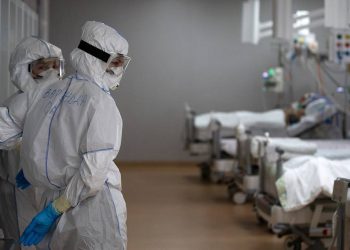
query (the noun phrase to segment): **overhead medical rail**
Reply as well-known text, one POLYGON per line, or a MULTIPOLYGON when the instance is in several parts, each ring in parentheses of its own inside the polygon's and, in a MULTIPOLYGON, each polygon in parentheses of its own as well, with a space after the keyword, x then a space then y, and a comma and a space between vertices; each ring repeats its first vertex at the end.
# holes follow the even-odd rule
MULTIPOLYGON (((258 44, 261 39, 268 37, 273 37, 278 39, 281 41, 292 41, 293 35, 301 33, 307 29, 325 26, 325 11, 327 14, 327 20, 333 20, 333 18, 330 11, 326 11, 322 8, 310 11, 299 11, 293 14, 292 11, 292 0, 273 0, 273 16, 272 20, 264 22, 260 22, 260 0, 247 0, 243 2, 242 9, 242 35, 241 39, 243 43, 258 44)), ((328 21, 329 27, 331 27, 332 22, 328 21)))
POLYGON ((308 29, 312 28, 325 26, 326 27, 338 29, 348 29, 350 26, 350 0, 324 0, 324 8, 313 10, 303 15, 297 16, 292 14, 292 0, 273 0, 273 20, 265 22, 260 22, 260 0, 247 0, 243 2, 242 10, 242 42, 245 43, 258 44, 261 38, 274 36, 272 37, 283 39, 287 41, 291 41, 293 32, 300 30, 303 27, 297 25, 302 18, 310 18, 310 23, 301 26, 308 29))
POLYGON ((325 26, 328 27, 338 29, 345 29, 349 28, 350 20, 350 1, 348 0, 324 0, 325 18, 325 26))

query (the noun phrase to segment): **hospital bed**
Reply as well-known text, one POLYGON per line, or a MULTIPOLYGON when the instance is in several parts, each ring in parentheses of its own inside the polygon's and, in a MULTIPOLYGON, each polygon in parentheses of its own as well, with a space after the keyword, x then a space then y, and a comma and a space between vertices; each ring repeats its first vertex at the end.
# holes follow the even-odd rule
POLYGON ((259 179, 264 177, 259 176, 259 166, 261 166, 264 153, 271 155, 275 155, 275 152, 265 152, 265 144, 269 142, 268 150, 275 147, 279 147, 288 151, 288 149, 304 154, 315 154, 333 159, 339 159, 349 157, 350 149, 347 147, 348 143, 347 140, 344 146, 344 140, 302 140, 298 138, 270 138, 267 136, 255 136, 253 137, 248 135, 242 136, 237 139, 221 139, 217 151, 222 151, 234 158, 238 158, 238 166, 233 169, 235 177, 228 188, 229 195, 235 203, 241 204, 249 197, 251 197, 259 187, 259 179))
POLYGON ((312 155, 303 154, 302 149, 294 150, 291 148, 284 148, 274 145, 270 147, 265 145, 269 154, 265 153, 263 163, 260 170, 260 191, 254 196, 255 209, 259 220, 267 222, 269 227, 280 236, 290 235, 287 240, 292 241, 288 244, 299 245, 302 241, 310 245, 316 247, 310 249, 321 249, 322 244, 329 244, 332 233, 332 217, 336 207, 335 203, 330 198, 333 182, 338 176, 345 176, 350 177, 350 160, 335 161, 331 159, 350 159, 350 142, 346 140, 341 141, 313 141, 308 143, 317 145, 317 151, 312 155), (327 155, 329 159, 318 156, 323 154, 327 155))
POLYGON ((272 136, 299 136, 305 133, 337 113, 335 106, 325 99, 325 102, 321 104, 321 108, 317 107, 318 111, 307 113, 302 117, 300 121, 291 125, 287 125, 285 121, 285 115, 284 110, 278 109, 262 112, 235 111, 233 112, 213 112, 201 114, 197 114, 187 103, 185 106, 185 127, 186 147, 192 155, 196 155, 207 154, 211 152, 210 147, 210 143, 213 138, 213 132, 217 127, 217 123, 220 127, 220 134, 223 138, 236 137, 236 129, 240 124, 243 125, 254 134, 260 135, 267 131, 269 131, 272 136))
MULTIPOLYGON (((204 114, 198 116, 187 104, 186 109, 186 148, 190 151, 192 155, 201 155, 205 154, 210 156, 209 162, 201 163, 201 170, 202 178, 209 178, 215 182, 232 179, 233 173, 237 166, 241 166, 237 159, 241 159, 241 157, 236 157, 239 153, 232 154, 232 149, 229 152, 221 151, 221 138, 234 138, 238 136, 239 127, 242 126, 250 131, 250 135, 259 135, 263 134, 267 131, 274 136, 301 136, 307 133, 324 122, 337 114, 337 109, 330 102, 325 102, 319 111, 304 116, 298 123, 287 126, 285 124, 283 110, 276 110, 260 113, 245 112, 219 113, 204 114), (255 118, 251 116, 254 114, 255 118)), ((249 144, 234 148, 240 148, 240 154, 245 154, 245 148, 249 148, 249 144)), ((231 144, 235 142, 231 139, 231 144)))
POLYGON ((218 129, 217 124, 220 128, 220 135, 225 138, 236 137, 235 130, 239 124, 244 124, 247 126, 253 126, 258 129, 283 130, 285 127, 284 112, 280 109, 260 113, 243 111, 227 112, 212 112, 198 115, 195 111, 186 104, 185 107, 186 118, 185 122, 186 138, 186 147, 192 155, 199 155, 211 153, 210 144, 213 138, 214 131, 218 129))
MULTIPOLYGON (((220 176, 228 175, 233 172, 235 177, 229 185, 228 189, 229 197, 232 198, 235 203, 243 203, 247 197, 251 197, 258 188, 259 182, 258 174, 259 158, 257 152, 258 148, 255 144, 251 145, 252 139, 261 138, 254 135, 263 133, 263 130, 258 131, 246 131, 244 127, 236 130, 241 132, 236 132, 237 137, 236 139, 214 138, 213 146, 215 146, 212 163, 212 171, 215 178, 213 179, 224 178, 220 176), (230 158, 235 160, 235 165, 231 165, 231 170, 227 163, 228 163, 230 158), (220 166, 225 164, 225 167, 220 166)), ((303 136, 307 138, 311 136, 315 136, 315 134, 307 134, 318 125, 322 125, 323 121, 327 120, 336 114, 334 107, 327 102, 326 105, 317 112, 304 116, 299 123, 291 125, 287 129, 290 133, 287 135, 303 136), (318 124, 310 123, 317 121, 318 124)), ((273 130, 266 134, 271 134, 276 135, 273 130)), ((340 137, 339 130, 335 137, 340 137)), ((327 130, 330 126, 328 124, 326 128, 327 130)), ((290 139, 280 139, 282 140, 289 140, 290 139)))

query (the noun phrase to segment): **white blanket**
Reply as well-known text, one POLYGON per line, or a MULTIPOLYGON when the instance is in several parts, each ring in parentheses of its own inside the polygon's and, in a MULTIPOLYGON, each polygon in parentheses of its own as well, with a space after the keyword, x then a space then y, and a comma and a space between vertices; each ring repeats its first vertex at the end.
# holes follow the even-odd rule
POLYGON ((252 139, 251 146, 251 152, 253 156, 257 158, 262 156, 266 153, 267 157, 267 161, 272 162, 276 161, 278 158, 278 154, 276 151, 277 148, 282 149, 286 153, 283 155, 284 159, 289 159, 289 156, 302 155, 311 155, 315 154, 317 150, 317 146, 315 143, 302 140, 299 138, 270 138, 259 136, 257 136, 252 139), (267 146, 261 151, 261 145, 267 142, 267 146))
POLYGON ((237 112, 237 115, 240 123, 244 125, 244 126, 248 128, 252 127, 257 128, 269 128, 273 129, 284 128, 286 127, 285 120, 285 115, 283 110, 281 109, 277 109, 275 110, 268 111, 266 112, 258 113, 243 111, 237 112))
POLYGON ((350 178, 350 160, 330 160, 320 157, 304 156, 306 157, 298 157, 290 160, 283 165, 284 174, 277 180, 276 185, 281 204, 286 211, 292 211, 300 209, 311 203, 320 195, 331 197, 332 194, 334 181, 339 177, 350 178))
POLYGON ((235 112, 228 113, 218 112, 211 112, 213 113, 209 113, 198 115, 195 118, 195 127, 198 128, 205 128, 209 127, 212 121, 215 120, 219 121, 223 127, 230 127, 235 128, 239 123, 238 117, 235 112))
POLYGON ((328 159, 339 159, 337 160, 343 159, 350 158, 350 140, 307 140, 316 144, 318 149, 317 150, 316 155, 324 157, 328 159))
POLYGON ((240 124, 242 124, 249 128, 253 126, 255 127, 274 128, 284 128, 285 124, 284 111, 279 109, 258 113, 256 112, 240 111, 224 113, 222 112, 216 112, 208 113, 196 116, 195 121, 195 128, 205 128, 209 127, 212 121, 215 120, 219 121, 222 126, 226 128, 230 128, 234 129, 240 124))
POLYGON ((235 156, 237 156, 237 149, 238 145, 237 139, 224 139, 220 140, 222 150, 228 154, 234 157, 235 156))
POLYGON ((267 150, 268 154, 273 154, 268 156, 271 161, 276 160, 278 156, 275 151, 277 147, 281 148, 287 153, 284 159, 290 159, 289 154, 292 156, 308 155, 312 155, 321 156, 330 159, 345 159, 350 158, 350 140, 302 140, 298 138, 269 138, 261 136, 256 136, 252 138, 251 148, 251 152, 253 156, 257 158, 263 156, 265 151, 264 150, 260 150, 261 146, 264 142, 268 142, 268 146, 267 150))

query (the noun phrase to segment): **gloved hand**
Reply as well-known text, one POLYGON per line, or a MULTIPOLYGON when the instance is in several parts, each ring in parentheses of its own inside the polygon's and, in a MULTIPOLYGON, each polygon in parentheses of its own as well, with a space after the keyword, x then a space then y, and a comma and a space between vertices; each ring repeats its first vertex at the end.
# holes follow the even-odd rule
POLYGON ((20 242, 25 246, 37 245, 45 236, 53 225, 58 217, 62 214, 56 210, 56 209, 51 202, 47 207, 34 217, 30 224, 29 224, 20 238, 20 242))
POLYGON ((25 189, 31 185, 27 180, 24 175, 23 170, 21 169, 16 176, 16 183, 17 187, 21 189, 25 189))

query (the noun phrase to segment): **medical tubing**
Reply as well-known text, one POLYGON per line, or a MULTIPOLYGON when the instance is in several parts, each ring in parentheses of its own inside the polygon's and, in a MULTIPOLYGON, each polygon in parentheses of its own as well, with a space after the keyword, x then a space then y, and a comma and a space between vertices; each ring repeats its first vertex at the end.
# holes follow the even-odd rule
POLYGON ((321 67, 319 62, 317 62, 317 74, 319 79, 320 85, 320 91, 322 95, 325 95, 324 90, 325 87, 323 86, 325 86, 321 71, 321 67))
POLYGON ((323 93, 325 92, 323 88, 322 90, 320 89, 324 87, 323 86, 321 82, 321 79, 319 78, 320 76, 314 72, 314 71, 311 65, 310 64, 311 60, 307 60, 306 64, 309 70, 316 81, 316 82, 318 89, 319 92, 323 92, 323 93))
MULTIPOLYGON (((331 100, 338 110, 339 110, 347 114, 348 115, 350 115, 350 111, 347 110, 339 104, 336 100, 328 91, 329 90, 324 89, 325 96, 326 96, 331 100)), ((307 62, 307 66, 308 68, 311 73, 311 74, 317 82, 319 81, 318 77, 317 77, 312 69, 308 63, 307 62)))
MULTIPOLYGON (((325 95, 334 102, 333 103, 337 106, 337 108, 348 115, 350 114, 350 112, 347 107, 343 107, 339 104, 337 102, 332 96, 332 95, 328 93, 328 94, 325 95)), ((342 87, 344 85, 335 80, 335 79, 328 71, 323 68, 324 73, 328 76, 332 83, 338 87, 342 87)), ((348 101, 347 99, 346 101, 348 101)), ((347 104, 346 106, 348 106, 347 104)), ((347 74, 346 75, 347 77, 347 74)))
MULTIPOLYGON (((342 84, 337 81, 324 67, 322 68, 324 73, 326 74, 333 84, 337 86, 338 87, 342 87, 342 84)), ((325 65, 324 63, 323 65, 325 65)))

